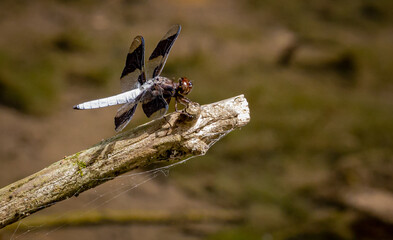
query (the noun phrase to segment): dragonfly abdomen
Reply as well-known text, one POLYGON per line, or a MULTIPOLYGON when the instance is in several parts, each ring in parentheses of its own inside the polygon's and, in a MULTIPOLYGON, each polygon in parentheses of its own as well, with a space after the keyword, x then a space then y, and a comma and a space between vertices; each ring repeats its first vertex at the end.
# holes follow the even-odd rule
POLYGON ((141 94, 142 91, 138 88, 117 95, 105 98, 93 100, 76 105, 72 108, 82 110, 90 109, 93 109, 105 107, 133 102, 135 101, 137 97, 141 94))

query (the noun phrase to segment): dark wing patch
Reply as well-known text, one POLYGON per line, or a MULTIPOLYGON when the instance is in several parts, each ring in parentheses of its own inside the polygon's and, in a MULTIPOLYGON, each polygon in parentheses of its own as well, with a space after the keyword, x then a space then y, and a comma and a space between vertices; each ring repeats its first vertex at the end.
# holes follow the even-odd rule
POLYGON ((115 128, 116 132, 118 132, 124 129, 125 126, 129 123, 133 116, 135 112, 137 107, 137 103, 128 103, 119 108, 119 109, 114 119, 115 121, 115 128))
POLYGON ((147 72, 147 78, 150 79, 160 75, 168 57, 170 51, 181 30, 181 26, 179 25, 174 25, 165 35, 160 41, 149 58, 149 59, 146 66, 147 72))
POLYGON ((162 95, 158 95, 160 96, 157 96, 150 101, 142 104, 142 106, 143 110, 147 117, 155 119, 158 118, 162 117, 167 112, 168 108, 168 104, 164 98, 163 99, 162 95))
POLYGON ((145 47, 144 44, 144 40, 142 36, 137 36, 133 41, 130 47, 129 52, 127 55, 126 62, 125 66, 121 75, 121 88, 122 92, 125 92, 134 89, 143 84, 146 80, 144 69, 144 51, 145 47))

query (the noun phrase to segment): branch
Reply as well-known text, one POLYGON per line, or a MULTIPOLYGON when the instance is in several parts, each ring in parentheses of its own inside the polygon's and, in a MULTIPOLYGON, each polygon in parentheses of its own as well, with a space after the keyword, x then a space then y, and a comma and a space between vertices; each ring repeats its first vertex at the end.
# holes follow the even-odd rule
POLYGON ((0 229, 35 212, 50 206, 59 201, 69 198, 114 178, 119 175, 134 169, 173 164, 194 156, 204 155, 213 144, 232 130, 246 125, 250 119, 248 104, 244 96, 240 95, 236 97, 210 104, 201 106, 195 103, 190 104, 184 111, 187 113, 172 113, 161 119, 155 120, 101 142, 87 149, 65 158, 32 175, 0 189, 0 229))

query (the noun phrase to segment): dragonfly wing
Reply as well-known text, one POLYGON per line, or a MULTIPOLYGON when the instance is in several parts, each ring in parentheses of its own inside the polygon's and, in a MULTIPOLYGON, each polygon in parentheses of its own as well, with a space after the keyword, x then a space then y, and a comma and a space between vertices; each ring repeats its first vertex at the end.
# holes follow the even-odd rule
POLYGON ((144 69, 144 51, 145 47, 144 44, 144 40, 142 36, 136 36, 131 45, 126 59, 126 63, 120 78, 121 87, 122 93, 136 88, 143 84, 146 80, 144 69))
POLYGON ((133 116, 136 110, 138 104, 137 102, 135 103, 128 103, 124 105, 120 108, 119 109, 115 117, 115 128, 116 132, 118 132, 124 129, 125 126, 129 123, 133 116))
POLYGON ((181 30, 181 26, 179 25, 174 25, 165 35, 160 41, 149 58, 146 66, 147 74, 147 78, 150 79, 160 75, 165 64, 170 51, 181 30))
POLYGON ((162 95, 159 95, 149 101, 142 104, 142 108, 147 117, 154 119, 160 118, 164 115, 165 115, 168 109, 168 104, 164 98, 163 99, 162 95))
POLYGON ((120 131, 129 123, 132 118, 134 114, 138 104, 141 100, 144 94, 144 92, 140 92, 136 97, 132 98, 132 100, 128 102, 118 109, 117 113, 114 119, 115 121, 115 127, 116 133, 120 131))

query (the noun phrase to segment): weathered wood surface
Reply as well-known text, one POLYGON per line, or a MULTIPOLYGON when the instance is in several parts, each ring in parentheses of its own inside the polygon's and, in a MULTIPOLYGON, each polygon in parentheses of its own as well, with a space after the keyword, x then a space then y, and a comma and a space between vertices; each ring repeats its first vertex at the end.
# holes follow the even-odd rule
POLYGON ((193 156, 204 155, 213 143, 232 130, 246 125, 250 119, 248 104, 244 96, 240 95, 223 101, 201 106, 192 103, 185 111, 189 114, 177 113, 172 113, 161 119, 153 121, 105 140, 87 149, 65 158, 32 175, 0 189, 0 229, 35 212, 50 206, 59 201, 69 198, 114 178, 119 175, 132 170, 160 165, 169 165, 183 160, 193 156))

